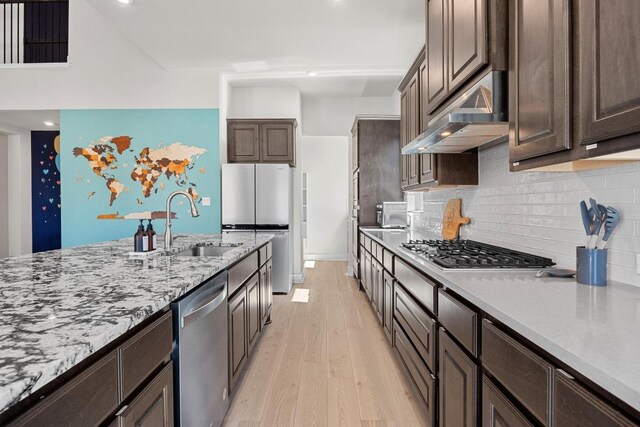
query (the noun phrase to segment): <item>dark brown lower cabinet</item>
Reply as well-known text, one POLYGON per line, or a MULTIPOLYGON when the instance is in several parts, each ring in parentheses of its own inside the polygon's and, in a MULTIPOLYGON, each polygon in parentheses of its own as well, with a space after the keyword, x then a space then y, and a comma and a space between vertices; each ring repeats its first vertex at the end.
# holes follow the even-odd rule
POLYGON ((248 354, 247 341, 247 299, 244 285, 235 295, 230 298, 228 302, 229 352, 229 388, 232 390, 246 362, 248 354))
POLYGON ((552 377, 553 369, 551 365, 518 342, 503 331, 499 329, 492 323, 485 319, 482 323, 482 363, 487 372, 530 412, 539 422, 545 425, 551 425, 549 409, 552 392, 552 377))
POLYGON ((409 375, 415 384, 427 408, 427 420, 429 420, 429 426, 435 426, 435 421, 436 405, 435 401, 436 397, 436 378, 431 374, 423 360, 417 353, 401 327, 397 322, 394 322, 393 329, 393 345, 399 357, 408 371, 409 375))
POLYGON ((171 361, 135 399, 118 414, 120 423, 120 427, 172 427, 174 423, 173 404, 173 365, 171 361))
POLYGON ((267 287, 268 289, 267 276, 267 269, 266 264, 260 268, 259 272, 260 292, 260 322, 262 327, 266 323, 269 313, 268 306, 267 287))
POLYGON ((118 367, 116 351, 113 351, 63 386, 45 398, 24 415, 9 424, 11 426, 31 426, 35 427, 46 426, 77 426, 98 425, 117 409, 119 404, 117 379, 118 375, 118 367))
POLYGON ((393 296, 394 282, 393 278, 389 273, 385 272, 383 279, 383 299, 384 303, 383 308, 383 328, 386 335, 390 342, 392 342, 393 328, 393 296))
POLYGON ((248 344, 248 353, 251 352, 255 344, 260 333, 261 327, 260 304, 260 282, 258 273, 253 275, 246 284, 247 306, 247 324, 248 330, 247 334, 248 344))
POLYGON ((420 356, 431 369, 435 371, 436 347, 436 341, 435 337, 437 328, 436 323, 420 305, 405 291, 401 285, 395 284, 393 300, 394 314, 397 321, 403 328, 405 332, 410 339, 420 356))
POLYGON ((510 402, 487 377, 483 376, 482 395, 482 427, 533 427, 533 424, 510 402))
POLYGON ((374 308, 377 316, 381 324, 383 324, 384 298, 384 270, 382 264, 376 260, 375 265, 375 270, 374 272, 376 277, 375 282, 375 291, 374 308))
POLYGON ((440 327, 439 338, 440 342, 439 351, 439 401, 440 427, 472 427, 478 424, 478 367, 474 361, 465 354, 447 334, 444 329, 440 327))
POLYGON ((273 289, 272 276, 273 264, 272 259, 269 259, 267 263, 267 277, 266 275, 267 281, 267 303, 269 315, 267 319, 271 319, 271 314, 273 306, 273 289))
POLYGON ((559 427, 567 427, 574 426, 587 427, 620 426, 629 427, 638 425, 629 420, 599 398, 582 387, 577 382, 562 371, 557 370, 554 379, 554 393, 553 412, 554 426, 559 427))

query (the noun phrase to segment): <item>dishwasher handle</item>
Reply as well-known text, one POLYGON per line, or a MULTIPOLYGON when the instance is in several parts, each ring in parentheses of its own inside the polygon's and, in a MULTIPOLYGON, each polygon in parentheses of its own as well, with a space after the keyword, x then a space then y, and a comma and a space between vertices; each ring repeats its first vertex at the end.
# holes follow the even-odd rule
POLYGON ((226 284, 224 285, 219 293, 216 293, 216 296, 197 309, 181 317, 180 323, 182 328, 183 328, 196 321, 206 316, 218 307, 226 300, 227 294, 227 288, 226 284))

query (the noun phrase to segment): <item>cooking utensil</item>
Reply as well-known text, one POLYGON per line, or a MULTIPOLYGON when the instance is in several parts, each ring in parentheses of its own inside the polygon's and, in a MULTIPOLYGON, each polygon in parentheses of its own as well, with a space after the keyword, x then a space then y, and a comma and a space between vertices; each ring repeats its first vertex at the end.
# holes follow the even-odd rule
POLYGON ((602 241, 598 245, 598 249, 604 249, 610 237, 614 230, 617 226, 619 222, 620 218, 619 212, 614 208, 609 206, 607 209, 607 218, 605 222, 605 232, 602 241))
POLYGON ((465 225, 470 222, 470 218, 464 217, 461 215, 462 199, 450 199, 448 202, 443 215, 443 223, 442 236, 444 240, 453 240, 457 238, 459 234, 460 225, 465 225))
POLYGON ((591 207, 588 212, 593 212, 591 232, 591 236, 588 243, 587 248, 591 249, 595 248, 601 228, 603 224, 606 219, 601 214, 601 212, 597 203, 594 198, 590 198, 589 200, 591 207))
POLYGON ((580 207, 583 225, 587 236, 588 236, 587 241, 587 246, 588 246, 590 239, 591 234, 592 236, 592 217, 590 214, 585 201, 584 200, 580 202, 580 207))

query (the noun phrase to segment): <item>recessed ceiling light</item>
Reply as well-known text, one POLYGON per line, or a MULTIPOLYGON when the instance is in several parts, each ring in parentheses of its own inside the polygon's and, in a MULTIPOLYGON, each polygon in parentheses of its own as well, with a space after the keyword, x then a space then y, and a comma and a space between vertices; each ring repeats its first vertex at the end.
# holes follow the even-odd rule
POLYGON ((49 127, 55 126, 55 123, 51 121, 43 121, 43 124, 49 127))
POLYGON ((420 151, 423 151, 427 148, 423 147, 418 147, 419 152, 420 151))
POLYGON ((118 0, 119 3, 128 5, 131 4, 132 4, 133 0, 118 0))
POLYGON ((449 131, 445 131, 440 134, 442 137, 446 137, 451 135, 451 132, 449 131))
POLYGON ((308 76, 312 77, 317 76, 317 72, 312 71, 308 71, 307 74, 308 76))

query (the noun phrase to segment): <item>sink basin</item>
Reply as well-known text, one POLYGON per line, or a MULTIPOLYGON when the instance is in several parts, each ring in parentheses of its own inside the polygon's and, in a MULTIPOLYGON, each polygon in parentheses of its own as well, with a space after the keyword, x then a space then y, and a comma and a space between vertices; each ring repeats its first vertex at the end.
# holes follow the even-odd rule
POLYGON ((208 246, 200 245, 192 248, 181 251, 174 254, 176 256, 199 257, 219 257, 228 252, 236 248, 236 246, 208 246))

